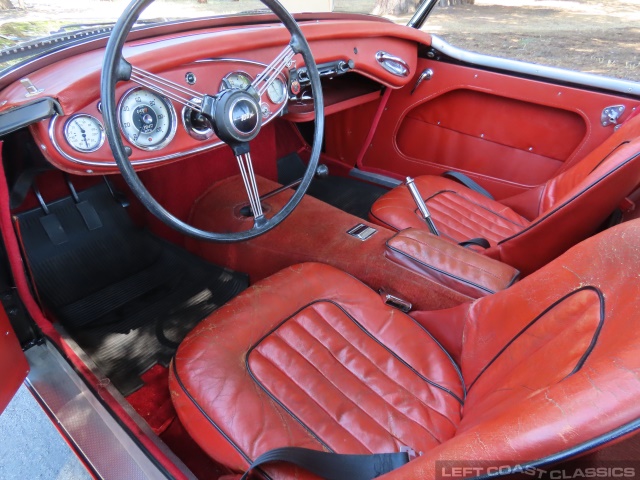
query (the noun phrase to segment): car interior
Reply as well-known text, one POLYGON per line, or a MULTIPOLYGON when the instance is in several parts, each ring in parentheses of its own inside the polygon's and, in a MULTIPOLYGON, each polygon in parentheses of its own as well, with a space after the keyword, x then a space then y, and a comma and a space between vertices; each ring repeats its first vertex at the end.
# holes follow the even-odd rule
POLYGON ((483 461, 536 469, 576 459, 594 466, 612 447, 637 448, 633 435, 640 426, 639 223, 636 203, 640 197, 640 97, 623 83, 591 84, 566 72, 557 78, 512 70, 508 61, 490 67, 455 58, 434 34, 373 16, 334 13, 290 15, 278 2, 264 1, 273 13, 165 23, 131 30, 146 1, 126 10, 109 37, 53 52, 0 77, 0 132, 1 136, 0 215, 8 285, 19 294, 19 305, 6 311, 20 339, 35 335, 53 344, 164 471, 173 478, 238 478, 250 468, 257 478, 437 478, 443 467, 483 461), (370 474, 366 468, 386 454, 391 462, 370 474))

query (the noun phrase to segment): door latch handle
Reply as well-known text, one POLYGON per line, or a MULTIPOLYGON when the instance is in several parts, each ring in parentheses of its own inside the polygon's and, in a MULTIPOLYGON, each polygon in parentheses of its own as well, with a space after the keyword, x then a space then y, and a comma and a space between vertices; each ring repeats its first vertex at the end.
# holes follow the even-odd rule
POLYGON ((432 69, 430 68, 426 68, 420 75, 416 83, 410 93, 410 95, 413 95, 416 90, 424 80, 428 81, 433 77, 434 73, 432 69))

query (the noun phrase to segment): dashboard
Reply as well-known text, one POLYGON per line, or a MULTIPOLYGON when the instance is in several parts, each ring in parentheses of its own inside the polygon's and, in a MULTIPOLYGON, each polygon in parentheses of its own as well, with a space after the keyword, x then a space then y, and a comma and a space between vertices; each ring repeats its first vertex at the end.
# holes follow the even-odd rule
MULTIPOLYGON (((118 120, 121 134, 132 164, 139 170, 169 162, 181 160, 222 145, 208 121, 195 110, 198 93, 215 94, 229 88, 247 88, 288 43, 290 35, 281 25, 265 24, 201 29, 175 34, 159 35, 129 42, 123 52, 125 59, 154 82, 154 86, 132 80, 119 83, 116 90, 118 120), (179 102, 163 88, 162 79, 180 85, 183 99, 179 102)), ((28 79, 36 94, 25 94, 25 82, 15 82, 0 92, 0 115, 43 98, 53 99, 59 107, 57 114, 32 124, 29 128, 40 150, 50 163, 67 172, 86 175, 116 173, 117 167, 105 138, 99 89, 103 49, 98 47, 51 63, 29 74, 28 79)), ((334 94, 325 95, 325 115, 354 105, 353 96, 367 102, 379 98, 381 88, 402 88, 412 79, 416 69, 418 45, 430 43, 429 34, 390 23, 371 20, 303 22, 300 26, 308 40, 317 63, 322 65, 321 71, 328 79, 349 72, 334 94)), ((293 121, 313 120, 313 100, 308 89, 300 88, 306 68, 298 54, 289 68, 284 69, 261 98, 260 108, 264 124, 284 115, 293 121)))

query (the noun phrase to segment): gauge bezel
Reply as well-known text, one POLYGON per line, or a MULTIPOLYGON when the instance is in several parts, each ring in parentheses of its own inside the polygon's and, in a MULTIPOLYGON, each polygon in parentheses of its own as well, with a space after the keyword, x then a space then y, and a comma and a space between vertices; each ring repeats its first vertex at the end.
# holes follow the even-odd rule
POLYGON ((219 92, 226 90, 225 84, 225 80, 226 80, 232 75, 234 75, 241 74, 245 76, 249 79, 249 84, 251 85, 252 84, 254 80, 253 76, 246 72, 247 71, 239 70, 235 70, 226 74, 222 79, 220 83, 219 90, 219 92), (222 88, 225 87, 224 89, 222 88))
POLYGON ((138 149, 148 151, 154 151, 159 150, 167 146, 173 139, 177 131, 177 116, 175 108, 170 99, 155 90, 142 87, 133 87, 125 92, 121 97, 117 105, 118 125, 121 132, 128 141, 130 143, 138 149), (151 93, 162 99, 167 106, 171 117, 171 127, 167 135, 163 141, 158 144, 150 146, 138 144, 133 138, 124 131, 122 124, 122 107, 124 100, 137 91, 146 91, 151 93))
POLYGON ((287 87, 281 79, 276 77, 273 81, 271 85, 267 89, 267 95, 270 101, 276 105, 279 105, 285 102, 287 98, 287 87), (280 91, 281 89, 281 98, 277 101, 272 98, 270 90, 271 86, 276 84, 277 82, 281 86, 280 91))
MULTIPOLYGON (((181 113, 181 119, 183 127, 188 134, 193 138, 200 141, 204 141, 210 139, 215 134, 212 127, 204 131, 198 130, 194 128, 191 122, 189 112, 193 110, 191 107, 183 106, 181 113)), ((202 103, 199 99, 192 98, 191 101, 193 103, 202 103)))
POLYGON ((106 137, 104 128, 102 124, 95 116, 85 113, 79 113, 71 116, 65 123, 63 129, 63 133, 65 140, 70 147, 74 150, 81 153, 90 153, 94 152, 98 150, 104 145, 106 137), (85 117, 89 118, 93 120, 98 124, 100 137, 97 147, 90 149, 80 149, 74 146, 69 140, 68 133, 68 129, 72 121, 73 121, 80 117, 85 117))

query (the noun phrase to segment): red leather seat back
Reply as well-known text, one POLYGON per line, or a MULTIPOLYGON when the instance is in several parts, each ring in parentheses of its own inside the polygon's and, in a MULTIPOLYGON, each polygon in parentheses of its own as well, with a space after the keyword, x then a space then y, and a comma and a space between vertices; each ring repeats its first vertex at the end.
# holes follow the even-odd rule
POLYGON ((555 258, 573 245, 593 234, 626 195, 633 191, 640 182, 640 116, 622 135, 622 129, 584 159, 543 186, 526 194, 539 195, 538 208, 541 213, 523 230, 502 240, 486 253, 516 267, 524 274, 528 274, 555 258))
POLYGON ((618 226, 580 244, 552 263, 505 291, 447 311, 446 318, 463 318, 460 363, 467 390, 462 419, 455 436, 416 461, 416 471, 397 472, 388 477, 409 479, 433 476, 441 461, 466 461, 471 466, 482 460, 501 461, 512 464, 537 460, 566 450, 613 431, 640 418, 640 317, 640 285, 638 281, 640 221, 618 226))

